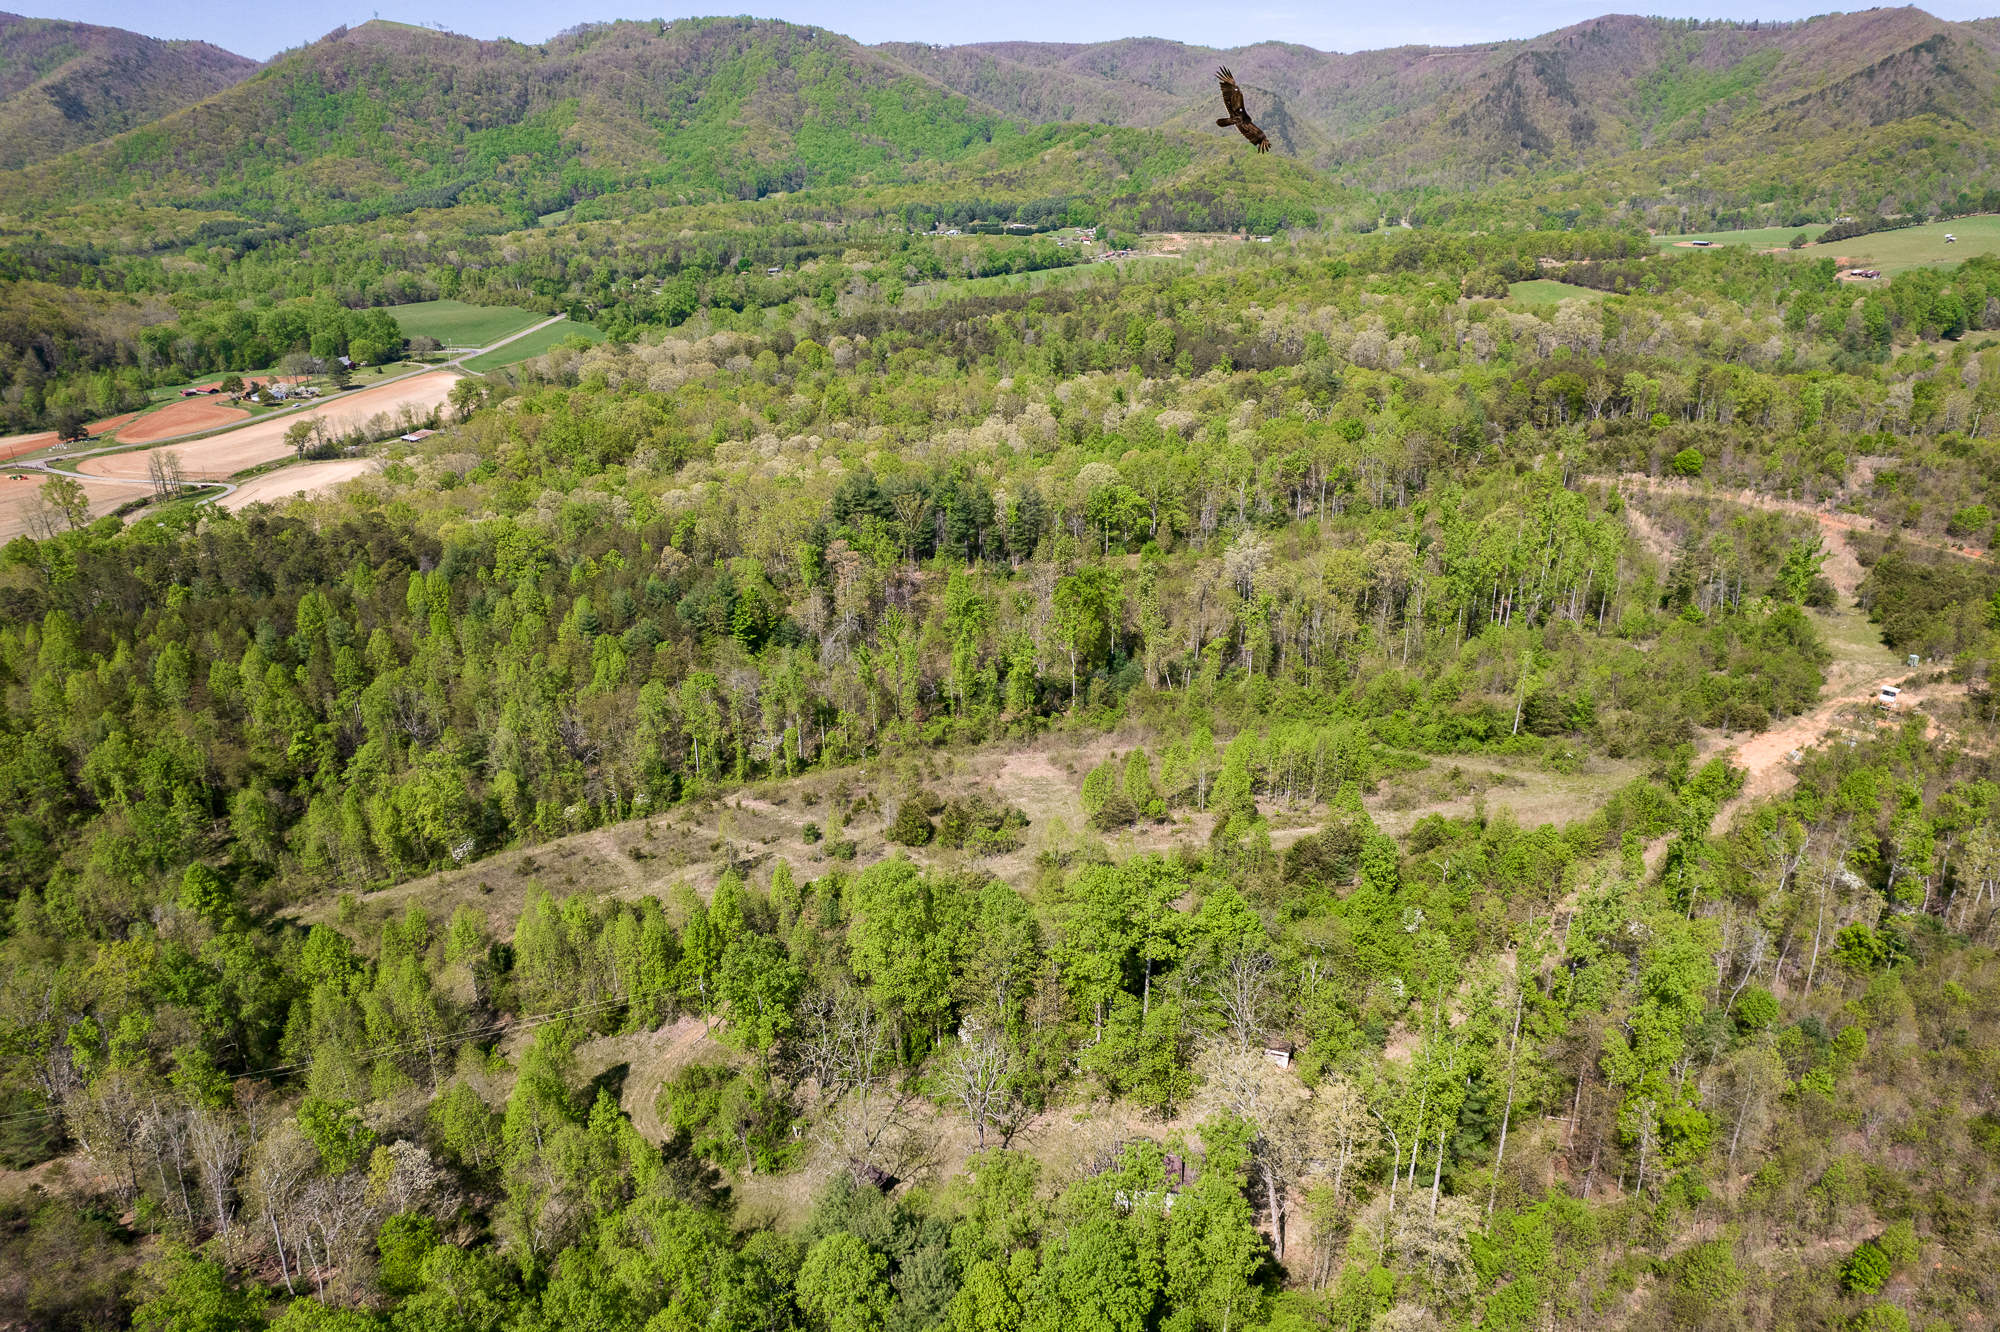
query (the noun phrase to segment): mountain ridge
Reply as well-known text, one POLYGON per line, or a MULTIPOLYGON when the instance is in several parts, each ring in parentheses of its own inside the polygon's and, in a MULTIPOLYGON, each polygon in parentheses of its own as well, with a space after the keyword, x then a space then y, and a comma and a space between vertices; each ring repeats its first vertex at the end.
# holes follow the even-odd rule
POLYGON ((1808 218, 1854 207, 1906 207, 1913 175, 1933 210, 1995 187, 2000 21, 1952 23, 1911 7, 1774 24, 1668 20, 1613 13, 1530 38, 1455 48, 1409 46, 1345 54, 1272 41, 1224 51, 1148 37, 1102 43, 862 44, 821 27, 735 17, 582 24, 541 45, 482 40, 382 21, 337 29, 194 104, 65 155, 0 173, 0 211, 38 226, 76 206, 104 202, 313 223, 472 203, 500 203, 521 223, 603 197, 632 195, 619 209, 740 201, 817 189, 870 189, 882 202, 977 197, 1130 199, 1163 188, 1205 198, 1270 190, 1318 217, 1375 194, 1348 219, 1360 227, 1379 213, 1421 217, 1429 191, 1504 186, 1475 203, 1477 212, 1519 211, 1529 194, 1579 193, 1570 214, 1666 208, 1720 167, 1732 205, 1808 218), (1238 136, 1217 126, 1216 65, 1231 65, 1282 156, 1305 170, 1245 166, 1238 136))
POLYGON ((202 41, 162 41, 121 29, 0 12, 0 170, 26 166, 158 119, 234 85, 258 68, 258 62, 202 41))

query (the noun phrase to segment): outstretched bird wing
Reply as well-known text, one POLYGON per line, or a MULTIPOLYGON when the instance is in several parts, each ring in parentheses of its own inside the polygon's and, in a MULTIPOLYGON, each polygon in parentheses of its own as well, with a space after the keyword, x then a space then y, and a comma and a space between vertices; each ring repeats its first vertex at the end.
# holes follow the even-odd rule
POLYGON ((1248 120, 1242 93, 1231 72, 1227 67, 1218 68, 1216 75, 1225 107, 1230 117, 1224 121, 1218 121, 1219 125, 1237 124, 1248 120))
POLYGON ((1246 110, 1242 92, 1228 68, 1218 68, 1216 75, 1226 110, 1230 113, 1228 117, 1217 121, 1218 127, 1235 126, 1258 152, 1269 152, 1270 145, 1266 135, 1251 119, 1246 110))

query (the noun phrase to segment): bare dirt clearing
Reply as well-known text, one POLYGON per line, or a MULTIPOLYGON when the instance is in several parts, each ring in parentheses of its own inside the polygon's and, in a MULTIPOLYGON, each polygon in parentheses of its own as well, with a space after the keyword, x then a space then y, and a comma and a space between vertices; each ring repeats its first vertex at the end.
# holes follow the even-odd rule
MULTIPOLYGON (((378 413, 393 413, 406 404, 422 414, 442 405, 458 377, 448 372, 432 372, 376 388, 349 393, 302 412, 264 418, 219 435, 174 447, 187 478, 199 480, 226 480, 238 471, 287 456, 291 451, 284 437, 294 422, 315 417, 324 419, 337 431, 359 425, 378 413)), ((78 466, 81 471, 102 476, 142 479, 148 475, 148 460, 144 451, 90 457, 78 466)))
POLYGON ((302 493, 309 496, 341 483, 372 472, 376 463, 369 459, 348 459, 288 467, 266 475, 255 477, 244 483, 234 492, 217 502, 219 507, 233 510, 258 502, 281 502, 302 493))

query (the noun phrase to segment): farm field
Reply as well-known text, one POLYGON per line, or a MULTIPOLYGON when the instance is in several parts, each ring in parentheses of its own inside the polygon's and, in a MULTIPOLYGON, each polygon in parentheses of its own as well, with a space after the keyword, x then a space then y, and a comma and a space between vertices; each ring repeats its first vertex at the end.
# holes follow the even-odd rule
POLYGON ((2000 215, 1979 215, 1853 238, 1827 247, 1812 246, 1805 252, 1812 255, 1827 249, 1860 265, 1880 269, 1886 276, 1916 268, 1956 265, 1983 253, 2000 254, 2000 215), (1944 241, 1946 234, 1957 236, 1956 244, 1944 241))
POLYGON ((1528 304, 1554 304, 1563 300, 1580 298, 1591 299, 1601 299, 1601 293, 1571 284, 1545 279, 1538 279, 1510 284, 1510 298, 1528 304))
POLYGON ((536 313, 511 307, 478 306, 452 300, 440 300, 390 307, 389 311, 406 337, 427 336, 436 338, 448 347, 482 347, 529 327, 547 317, 536 313))
POLYGON ((232 511, 257 502, 279 502, 301 493, 309 495, 370 472, 376 466, 372 459, 359 458, 312 463, 283 468, 247 481, 234 492, 217 502, 218 506, 232 511))
POLYGON ((149 443, 181 435, 220 428, 253 417, 250 411, 211 398, 180 399, 149 413, 145 417, 122 428, 119 434, 119 442, 131 444, 149 443))
MULTIPOLYGON (((323 416, 336 426, 362 421, 378 413, 394 412, 406 403, 425 413, 443 403, 457 376, 442 370, 372 389, 350 393, 306 412, 262 419, 230 432, 176 447, 187 477, 198 480, 223 480, 246 468, 283 457, 290 451, 283 438, 293 422, 312 416, 323 416)), ((80 471, 101 476, 139 479, 148 475, 148 461, 144 450, 89 458, 79 465, 80 471)))
POLYGON ((603 341, 605 334, 592 325, 564 319, 491 351, 463 362, 465 368, 476 373, 484 373, 540 355, 572 336, 583 336, 594 342, 603 341))
MULTIPOLYGON (((56 431, 40 431, 0 437, 0 460, 18 458, 41 450, 57 442, 56 431)), ((89 424, 89 429, 94 436, 116 429, 135 418, 139 413, 127 413, 89 424)))
POLYGON ((1786 247, 1793 237, 1803 232, 1810 238, 1815 238, 1827 229, 1824 224, 1809 224, 1795 227, 1772 227, 1743 230, 1671 235, 1662 234, 1654 237, 1655 244, 1662 249, 1677 247, 1687 248, 1687 242, 1708 241, 1717 246, 1729 245, 1768 249, 1786 247))
MULTIPOLYGON (((33 470, 21 473, 0 474, 0 543, 25 535, 38 535, 32 530, 31 517, 35 510, 35 496, 39 487, 49 479, 49 474, 33 470), (20 480, 10 479, 14 475, 21 476, 20 480)), ((102 517, 120 505, 149 493, 141 487, 129 484, 84 481, 82 486, 89 501, 92 518, 102 517)))

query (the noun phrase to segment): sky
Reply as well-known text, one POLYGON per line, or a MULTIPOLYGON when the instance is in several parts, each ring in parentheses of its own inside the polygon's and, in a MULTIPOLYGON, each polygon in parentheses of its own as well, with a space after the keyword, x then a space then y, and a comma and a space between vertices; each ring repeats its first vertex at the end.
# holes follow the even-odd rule
MULTIPOLYGON (((1454 45, 1533 36, 1623 7, 1609 3, 1435 1, 1422 5, 1195 3, 1190 0, 1119 0, 1016 0, 1000 5, 953 2, 918 4, 865 3, 860 0, 760 0, 747 8, 756 15, 828 28, 866 43, 895 40, 950 45, 993 40, 1093 41, 1145 35, 1222 48, 1275 39, 1343 53, 1411 43, 1454 45)), ((271 7, 267 0, 85 0, 53 4, 13 0, 6 7, 31 16, 78 20, 170 39, 197 38, 259 60, 311 41, 340 23, 357 24, 374 16, 443 28, 475 37, 539 42, 578 22, 618 18, 647 19, 744 11, 739 3, 664 7, 660 0, 582 0, 582 4, 554 6, 522 0, 361 0, 271 7)), ((1725 1, 1686 9, 1686 0, 1646 0, 1644 12, 1690 18, 1795 19, 1825 12, 1824 1, 1751 0, 1737 13, 1725 1)), ((1925 8, 1944 19, 1963 20, 2000 12, 2000 0, 1926 4, 1925 8)))

